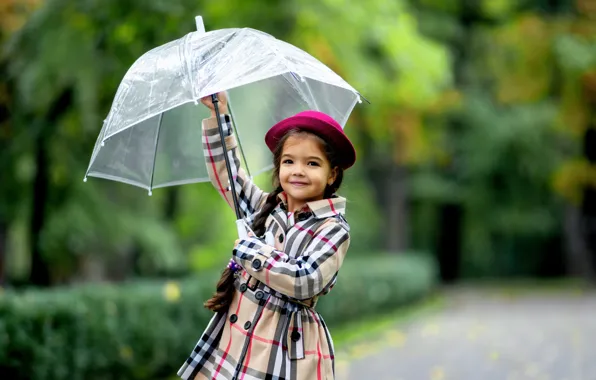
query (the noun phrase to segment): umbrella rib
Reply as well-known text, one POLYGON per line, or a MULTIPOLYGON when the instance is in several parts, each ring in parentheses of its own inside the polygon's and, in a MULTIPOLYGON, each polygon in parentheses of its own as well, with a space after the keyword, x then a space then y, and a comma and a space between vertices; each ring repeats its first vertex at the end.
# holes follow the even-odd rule
POLYGON ((274 44, 268 44, 264 41, 260 35, 256 36, 258 37, 262 44, 275 54, 275 55, 286 67, 290 72, 294 72, 297 73, 297 72, 293 66, 289 64, 288 63, 286 59, 284 59, 282 55, 277 48, 272 45, 274 44))
POLYGON ((237 142, 240 149, 241 154, 246 167, 247 172, 250 179, 252 177, 251 174, 250 170, 241 141, 241 139, 236 126, 235 119, 233 115, 233 109, 231 105, 231 102, 228 102, 228 107, 230 114, 234 131, 237 137, 237 142))
POLYGON ((260 35, 258 37, 262 43, 272 51, 275 55, 286 67, 291 73, 296 73, 300 76, 300 80, 306 87, 310 96, 311 100, 316 108, 320 111, 320 109, 316 101, 308 83, 306 81, 302 75, 297 72, 294 66, 290 64, 287 59, 283 59, 285 58, 273 44, 268 45, 268 44, 264 42, 260 35))
POLYGON ((106 125, 106 121, 104 120, 100 133, 96 142, 96 147, 92 153, 91 159, 85 174, 85 178, 87 177, 95 160, 101 149, 101 141, 103 141, 103 135, 105 135, 105 131, 104 129, 106 125))
POLYGON ((156 161, 158 144, 163 116, 164 113, 162 112, 159 117, 158 122, 156 136, 155 141, 154 156, 153 160, 151 176, 151 180, 149 188, 149 193, 151 194, 153 186, 154 177, 156 161))
POLYGON ((188 45, 188 41, 190 34, 187 34, 184 38, 181 49, 182 49, 182 53, 184 60, 186 70, 189 81, 193 100, 197 101, 196 100, 195 86, 194 86, 191 67, 190 60, 190 56, 187 51, 188 45))

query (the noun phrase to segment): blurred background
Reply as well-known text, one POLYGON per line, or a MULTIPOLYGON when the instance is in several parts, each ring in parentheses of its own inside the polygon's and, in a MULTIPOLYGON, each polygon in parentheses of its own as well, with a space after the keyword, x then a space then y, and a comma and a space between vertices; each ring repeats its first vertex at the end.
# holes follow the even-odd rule
MULTIPOLYGON (((223 1, 157 0, 3 0, 0 4, 0 282, 4 291, 0 301, 0 369, 18 378, 104 378, 106 373, 121 373, 121 378, 157 378, 173 372, 193 347, 209 315, 200 305, 213 290, 218 274, 228 260, 235 236, 234 215, 208 183, 155 190, 150 198, 145 191, 128 185, 97 179, 83 180, 93 146, 120 82, 130 65, 146 51, 196 30, 194 16, 202 14, 207 30, 234 27, 253 27, 298 46, 328 65, 372 102, 357 106, 345 129, 357 147, 359 162, 347 174, 341 193, 349 199, 347 218, 352 228, 352 242, 345 275, 365 285, 361 292, 370 305, 349 306, 350 289, 339 284, 336 296, 320 302, 329 313, 330 326, 347 317, 360 318, 427 296, 439 283, 544 278, 595 280, 596 264, 596 1, 592 0, 282 0, 223 1), (23 376, 22 365, 33 360, 38 363, 23 376), (61 347, 63 359, 53 356, 61 347)), ((267 189, 268 174, 257 179, 267 189)))

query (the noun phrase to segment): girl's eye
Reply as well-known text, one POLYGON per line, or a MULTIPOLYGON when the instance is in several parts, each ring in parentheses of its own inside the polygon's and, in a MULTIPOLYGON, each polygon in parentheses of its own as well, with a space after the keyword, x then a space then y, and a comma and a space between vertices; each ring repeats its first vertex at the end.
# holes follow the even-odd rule
POLYGON ((313 166, 320 166, 318 162, 312 161, 311 160, 308 164, 308 165, 313 166))
POLYGON ((284 164, 292 164, 292 160, 288 159, 284 160, 281 162, 284 164))

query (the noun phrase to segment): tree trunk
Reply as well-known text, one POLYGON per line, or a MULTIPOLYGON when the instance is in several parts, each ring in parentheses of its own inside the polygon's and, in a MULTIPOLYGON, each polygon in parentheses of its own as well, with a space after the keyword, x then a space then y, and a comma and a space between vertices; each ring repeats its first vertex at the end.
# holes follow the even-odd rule
POLYGON ((566 272, 570 275, 587 279, 592 282, 596 282, 596 272, 592 269, 594 264, 585 240, 585 227, 582 227, 582 216, 579 209, 569 204, 565 209, 564 230, 567 255, 566 272))
POLYGON ((402 252, 409 248, 409 215, 408 202, 407 181, 408 177, 407 168, 401 165, 394 164, 389 173, 385 188, 387 189, 384 202, 383 203, 386 207, 387 212, 386 241, 387 249, 391 252, 402 252))
POLYGON ((168 221, 174 221, 175 217, 176 217, 179 200, 179 191, 178 187, 170 187, 166 189, 166 198, 164 206, 164 218, 168 221))
POLYGON ((46 211, 46 203, 49 184, 48 155, 45 137, 45 133, 39 133, 36 138, 35 147, 35 161, 37 169, 33 186, 33 202, 30 230, 31 262, 31 268, 29 282, 35 286, 50 286, 50 275, 47 261, 43 256, 41 244, 41 234, 44 226, 46 211))
POLYGON ((5 266, 7 254, 8 238, 8 223, 0 221, 0 286, 5 286, 6 267, 5 266))
POLYGON ((582 212, 580 228, 584 242, 579 251, 581 259, 584 261, 580 264, 584 266, 582 271, 583 277, 590 281, 594 281, 594 273, 596 270, 596 219, 596 189, 586 188, 584 191, 584 197, 582 205, 582 212))
MULTIPOLYGON (((36 173, 33 185, 33 193, 30 230, 31 264, 30 279, 30 283, 35 286, 49 286, 51 282, 49 264, 43 254, 41 243, 41 236, 45 223, 50 187, 49 166, 50 168, 49 146, 52 135, 53 129, 59 122, 61 117, 66 113, 72 103, 72 89, 68 88, 62 91, 52 104, 48 107, 48 111, 45 117, 40 117, 40 127, 35 138, 35 144, 34 151, 35 155, 36 173)), ((34 118, 30 116, 30 121, 34 118)))
POLYGON ((461 260, 462 220, 463 212, 461 204, 445 204, 440 208, 439 225, 439 234, 437 244, 437 256, 438 260, 440 277, 443 282, 448 283, 455 282, 459 277, 461 260))
MULTIPOLYGON (((583 277, 594 283, 594 272, 596 272, 596 189, 588 186, 584 189, 581 210, 581 220, 580 229, 582 233, 583 243, 580 247, 579 254, 583 261, 581 264, 586 266, 583 270, 583 277)), ((596 125, 589 125, 584 135, 583 144, 583 152, 585 157, 592 165, 596 165, 596 125)))
MULTIPOLYGON (((394 164, 388 156, 379 153, 379 143, 374 141, 371 135, 366 132, 366 128, 358 128, 358 138, 360 149, 359 163, 364 169, 364 175, 372 185, 376 203, 383 214, 385 241, 385 248, 390 251, 402 251, 409 248, 409 218, 407 186, 408 173, 406 167, 394 164)), ((366 124, 356 110, 352 117, 359 120, 354 123, 362 125, 366 124)))

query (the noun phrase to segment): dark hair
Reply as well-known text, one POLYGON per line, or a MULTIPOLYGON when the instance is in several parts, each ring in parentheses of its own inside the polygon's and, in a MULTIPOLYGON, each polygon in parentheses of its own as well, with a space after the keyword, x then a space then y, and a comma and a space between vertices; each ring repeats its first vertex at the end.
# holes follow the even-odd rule
MULTIPOLYGON (((343 169, 339 164, 340 158, 335 149, 322 138, 318 135, 298 128, 288 131, 278 143, 273 153, 274 168, 272 174, 272 182, 274 189, 267 197, 265 202, 256 217, 251 227, 254 233, 258 236, 262 236, 265 232, 265 224, 268 217, 275 208, 279 202, 278 196, 283 190, 279 182, 279 175, 284 144, 290 136, 307 135, 315 136, 322 146, 331 168, 336 168, 337 172, 336 178, 334 182, 326 187, 323 198, 331 198, 339 188, 343 180, 343 169)), ((228 268, 226 268, 216 286, 216 293, 208 300, 204 304, 205 307, 215 312, 224 311, 228 308, 232 301, 234 293, 234 273, 228 268)))

